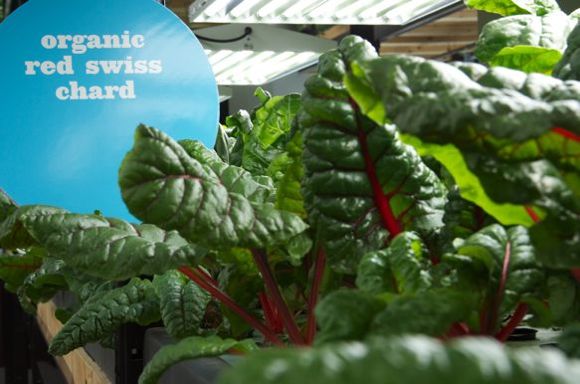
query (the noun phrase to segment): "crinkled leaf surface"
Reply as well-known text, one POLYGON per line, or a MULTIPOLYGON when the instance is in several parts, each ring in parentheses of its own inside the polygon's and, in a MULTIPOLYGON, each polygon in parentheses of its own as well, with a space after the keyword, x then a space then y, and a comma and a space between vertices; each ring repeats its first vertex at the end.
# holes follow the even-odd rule
POLYGON ((162 376, 164 372, 172 366, 182 361, 205 357, 219 356, 233 349, 243 353, 251 352, 258 349, 254 342, 250 340, 239 341, 231 339, 222 339, 215 336, 205 338, 201 337, 192 337, 184 339, 176 344, 163 347, 153 358, 144 369, 139 379, 139 384, 156 384, 162 376))
POLYGON ((266 176, 254 176, 243 168, 229 165, 222 161, 216 153, 207 149, 201 142, 190 140, 183 140, 178 142, 187 152, 189 156, 203 164, 208 166, 218 177, 224 185, 230 192, 239 194, 245 196, 251 201, 257 203, 262 203, 271 200, 271 196, 274 195, 274 187, 271 179, 266 176))
POLYGON ((534 160, 548 158, 562 169, 580 169, 577 157, 580 147, 580 82, 563 82, 548 76, 524 73, 503 68, 495 68, 477 75, 477 81, 472 80, 462 69, 442 63, 404 56, 390 56, 374 60, 356 63, 354 74, 347 83, 353 97, 363 104, 363 111, 376 121, 393 121, 403 131, 419 137, 425 142, 456 145, 462 151, 478 151, 499 157, 504 160, 534 160), (424 79, 420 81, 411 80, 417 78, 424 79))
MULTIPOLYGON (((506 17, 491 21, 484 26, 478 40, 475 52, 478 59, 486 63, 492 63, 504 48, 522 46, 530 46, 551 49, 561 52, 565 49, 568 36, 577 22, 561 11, 554 11, 540 17, 535 15, 519 15, 506 17)), ((517 63, 514 61, 507 61, 507 63, 517 63)), ((520 67, 518 69, 525 69, 520 67)))
POLYGON ((295 213, 302 217, 306 217, 306 212, 304 206, 304 198, 301 189, 301 184, 304 177, 304 167, 302 159, 303 151, 303 141, 301 132, 297 131, 288 143, 286 147, 286 151, 274 159, 269 168, 267 173, 276 181, 276 208, 295 213))
POLYGON ((387 249, 366 254, 362 259, 358 267, 358 272, 356 282, 358 287, 363 291, 375 294, 390 292, 411 294, 428 289, 432 284, 432 277, 430 273, 431 262, 424 244, 417 234, 410 232, 404 232, 396 237, 387 249))
POLYGON ((21 207, 14 213, 19 215, 15 221, 47 251, 49 257, 63 260, 70 266, 93 276, 109 279, 120 280, 143 274, 153 274, 184 265, 198 263, 207 252, 204 248, 198 247, 188 243, 175 231, 164 231, 151 224, 133 225, 118 219, 105 218, 97 215, 83 215, 73 214, 61 209, 56 209, 39 206, 29 206, 20 214, 21 207))
POLYGON ((402 143, 394 126, 375 123, 363 114, 359 105, 349 95, 342 79, 350 72, 350 64, 356 60, 364 60, 376 57, 373 48, 358 38, 350 37, 342 41, 338 50, 332 51, 321 57, 318 74, 306 81, 300 124, 303 130, 305 177, 303 188, 309 219, 323 243, 333 267, 342 270, 351 271, 355 268, 360 257, 366 252, 382 249, 390 238, 405 230, 414 230, 425 235, 435 233, 441 226, 442 209, 445 199, 445 189, 434 173, 423 163, 413 148, 402 143))
POLYGON ((316 317, 320 330, 317 334, 316 339, 316 343, 320 344, 335 341, 359 340, 365 337, 368 333, 374 318, 379 313, 385 308, 386 303, 382 300, 364 291, 352 290, 340 290, 331 293, 320 302, 316 309, 316 317))
POLYGON ((374 318, 369 334, 373 335, 390 336, 405 334, 423 334, 431 336, 443 336, 453 323, 467 320, 477 304, 477 295, 471 292, 462 292, 449 289, 433 289, 428 291, 421 292, 413 296, 399 296, 390 301, 385 309, 374 318))
POLYGON ((27 214, 38 215, 49 215, 62 213, 64 211, 58 208, 43 206, 22 206, 12 211, 10 215, 2 222, 0 222, 0 248, 9 249, 27 248, 38 244, 38 243, 29 232, 24 225, 23 219, 29 215, 27 214))
POLYGON ((538 384, 574 384, 580 376, 580 362, 566 359, 562 353, 552 350, 530 349, 511 350, 492 340, 480 338, 467 338, 446 344, 424 337, 411 336, 385 339, 381 338, 364 343, 358 342, 332 344, 312 349, 290 349, 263 351, 250 356, 224 375, 219 384, 344 384, 358 383, 373 384, 538 384))
POLYGON ((120 169, 120 184, 124 200, 132 213, 146 222, 155 224, 166 229, 176 229, 187 239, 202 245, 214 248, 226 248, 234 246, 263 247, 286 241, 306 229, 305 223, 297 216, 288 212, 276 210, 273 204, 253 203, 250 198, 239 193, 221 179, 220 175, 199 160, 191 157, 183 147, 161 132, 145 126, 141 126, 137 129, 134 148, 127 155, 120 169))
POLYGON ((232 131, 232 136, 238 139, 232 150, 231 164, 238 165, 256 175, 265 175, 272 161, 277 157, 285 152, 285 147, 292 128, 292 123, 301 105, 300 94, 291 94, 284 96, 273 96, 258 87, 255 94, 262 104, 250 114, 244 111, 227 119, 227 123, 232 131))
POLYGON ((88 343, 97 341, 114 332, 124 323, 134 322, 143 325, 151 324, 159 319, 159 301, 152 283, 148 280, 143 280, 136 278, 123 287, 115 289, 84 305, 63 327, 50 343, 49 352, 54 355, 64 355, 75 349, 88 343))
POLYGON ((164 325, 169 335, 176 339, 181 339, 186 337, 199 335, 202 321, 205 314, 206 308, 211 299, 208 293, 207 293, 176 270, 171 270, 160 276, 155 276, 153 283, 157 292, 160 301, 161 315, 164 325))
POLYGON ((17 290, 19 301, 22 307, 32 313, 34 313, 37 303, 45 301, 50 299, 59 291, 67 289, 68 285, 64 274, 66 267, 64 262, 60 260, 46 258, 42 260, 42 264, 38 269, 27 276, 24 280, 22 286, 17 290))

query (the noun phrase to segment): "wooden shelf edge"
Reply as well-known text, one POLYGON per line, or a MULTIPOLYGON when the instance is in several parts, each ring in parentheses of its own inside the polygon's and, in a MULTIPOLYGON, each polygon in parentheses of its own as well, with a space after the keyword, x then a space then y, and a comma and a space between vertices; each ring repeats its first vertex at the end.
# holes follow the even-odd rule
MULTIPOLYGON (((69 384, 112 384, 107 376, 93 359, 88 354, 83 348, 79 348, 64 356, 55 358, 64 376, 69 384)), ((56 307, 52 301, 38 305, 37 314, 37 319, 40 329, 49 344, 52 339, 62 328, 62 324, 54 315, 56 307)))

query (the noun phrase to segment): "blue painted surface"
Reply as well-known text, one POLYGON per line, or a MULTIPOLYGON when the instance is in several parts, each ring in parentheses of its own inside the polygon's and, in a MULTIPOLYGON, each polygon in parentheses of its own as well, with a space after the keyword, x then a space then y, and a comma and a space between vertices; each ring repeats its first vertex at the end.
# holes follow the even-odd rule
MULTIPOLYGON (((191 138, 200 140, 211 147, 215 141, 219 110, 217 87, 210 66, 201 46, 189 28, 167 9, 153 0, 30 0, 0 24, 0 50, 2 57, 0 68, 0 186, 20 204, 45 204, 58 206, 80 213, 90 213, 98 209, 108 216, 131 218, 122 201, 117 179, 119 164, 132 145, 134 129, 141 122, 162 130, 177 139, 191 138), (92 49, 97 45, 94 36, 89 46, 89 38, 76 37, 76 46, 67 40, 51 49, 59 36, 119 35, 122 39, 123 34, 134 37, 130 48, 92 49), (109 93, 109 98, 114 93, 115 99, 60 100, 71 95, 71 81, 85 87, 98 86, 105 92, 105 86, 126 86, 133 81, 134 91, 129 87, 109 93), (120 74, 103 75, 101 66, 98 74, 86 74, 87 67, 94 71, 96 64, 88 61, 132 60, 134 72, 145 69, 158 72, 159 65, 148 61, 161 60, 161 73, 124 73, 127 67, 125 62, 120 74), (57 69, 49 63, 43 67, 29 63, 27 76, 27 61, 48 61, 55 62, 63 74, 43 74, 57 69), (69 62, 62 60, 69 55, 74 71, 71 75, 69 62), (147 60, 146 64, 136 65, 136 60, 147 60)), ((100 96, 94 88, 93 97, 100 96)))

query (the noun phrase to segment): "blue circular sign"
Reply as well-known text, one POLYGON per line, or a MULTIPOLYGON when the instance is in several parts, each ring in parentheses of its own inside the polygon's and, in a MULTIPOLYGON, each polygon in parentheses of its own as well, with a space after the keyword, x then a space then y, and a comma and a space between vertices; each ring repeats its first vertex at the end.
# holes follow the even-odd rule
POLYGON ((134 129, 141 123, 157 127, 176 139, 193 138, 213 147, 217 131, 219 107, 217 87, 210 65, 202 47, 188 27, 169 10, 153 0, 30 0, 0 24, 0 51, 4 53, 0 75, 0 186, 20 204, 42 204, 55 205, 80 213, 91 213, 96 209, 109 216, 131 218, 122 201, 117 179, 118 169, 125 154, 132 147, 134 129))

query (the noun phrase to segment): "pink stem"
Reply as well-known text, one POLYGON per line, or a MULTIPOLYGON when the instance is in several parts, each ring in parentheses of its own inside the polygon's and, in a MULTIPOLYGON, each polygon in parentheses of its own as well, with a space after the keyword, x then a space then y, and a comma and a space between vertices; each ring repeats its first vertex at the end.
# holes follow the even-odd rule
POLYGON ((263 334, 265 338, 275 345, 282 346, 284 345, 280 339, 269 329, 258 320, 248 313, 230 298, 227 294, 223 292, 217 287, 205 280, 206 276, 198 270, 192 270, 190 267, 184 266, 179 268, 179 271, 185 275, 203 289, 205 290, 227 307, 237 314, 256 330, 263 334))
POLYGON ((306 342, 309 346, 313 343, 316 333, 316 323, 315 308, 317 304, 326 264, 326 255, 324 249, 320 248, 317 254, 317 257, 314 269, 314 276, 309 298, 308 301, 308 316, 306 332, 306 342))
MULTIPOLYGON (((362 154, 364 159, 366 172, 373 191, 374 200, 385 227, 389 232, 392 239, 403 231, 401 224, 397 221, 396 217, 390 205, 390 198, 385 194, 378 178, 375 166, 368 147, 368 138, 366 133, 359 123, 358 141, 360 145, 362 154)), ((354 110, 358 112, 358 105, 353 101, 350 102, 354 110)))
POLYGON ((493 306, 488 320, 489 322, 488 331, 494 332, 495 328, 495 323, 498 319, 499 313, 499 308, 503 299, 506 284, 509 272, 509 267, 511 256, 511 243, 508 241, 506 244, 504 256, 501 276, 498 288, 493 306))
POLYGON ((269 266, 265 252, 253 249, 252 251, 255 262, 264 280, 265 285, 272 299, 275 306, 282 318, 285 327, 292 342, 298 345, 304 345, 305 341, 280 291, 273 273, 269 266))
POLYGON ((513 315, 507 324, 501 329, 499 333, 496 334, 496 339, 502 342, 505 342, 515 329, 521 322, 527 313, 529 308, 527 304, 520 303, 516 309, 513 315))

